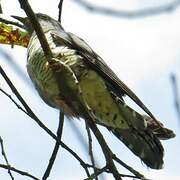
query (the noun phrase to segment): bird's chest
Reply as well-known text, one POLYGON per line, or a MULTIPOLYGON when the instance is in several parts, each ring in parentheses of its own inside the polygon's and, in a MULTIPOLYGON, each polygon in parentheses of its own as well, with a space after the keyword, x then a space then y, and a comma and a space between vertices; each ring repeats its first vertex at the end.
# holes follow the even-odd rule
MULTIPOLYGON (((60 87, 64 87, 64 84, 59 84, 62 82, 58 81, 58 77, 57 79, 57 73, 54 72, 53 68, 49 67, 49 66, 45 57, 42 49, 38 40, 36 36, 34 36, 31 40, 28 49, 27 70, 30 77, 35 85, 35 86, 43 100, 48 104, 54 107, 63 109, 67 114, 71 114, 71 115, 75 114, 72 109, 67 103, 63 96, 64 93, 60 87)), ((50 36, 47 36, 48 41, 53 54, 53 57, 60 61, 61 61, 73 69, 77 76, 81 76, 80 75, 85 66, 83 64, 81 60, 81 57, 77 55, 75 51, 68 48, 69 47, 61 46, 56 47, 50 36)), ((63 76, 63 73, 59 75, 63 76)))

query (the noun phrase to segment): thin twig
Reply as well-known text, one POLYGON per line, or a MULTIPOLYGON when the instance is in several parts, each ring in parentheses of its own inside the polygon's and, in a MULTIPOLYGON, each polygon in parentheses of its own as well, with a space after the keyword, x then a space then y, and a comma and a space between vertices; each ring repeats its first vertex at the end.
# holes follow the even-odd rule
MULTIPOLYGON (((88 147, 88 145, 86 141, 84 135, 83 137, 79 129, 75 123, 75 121, 71 120, 69 124, 73 129, 75 133, 75 134, 82 145, 82 146, 84 149, 84 151, 87 151, 88 147)), ((97 159, 95 155, 94 154, 94 158, 96 159, 96 165, 95 170, 96 168, 98 172, 100 169, 96 167, 99 167, 98 159, 97 159)), ((94 169, 94 166, 92 165, 87 165, 88 168, 90 168, 94 169)), ((105 179, 103 176, 103 174, 101 178, 101 179, 105 179)))
POLYGON ((104 167, 100 169, 97 169, 96 167, 96 173, 95 171, 92 175, 91 173, 91 176, 83 180, 91 180, 97 178, 97 176, 98 176, 103 173, 106 172, 110 172, 108 171, 107 170, 107 166, 104 167))
POLYGON ((52 57, 52 53, 46 38, 44 33, 43 32, 43 31, 39 22, 30 5, 27 0, 19 0, 19 2, 21 6, 21 7, 25 12, 29 18, 32 24, 37 36, 39 40, 45 56, 48 62, 50 61, 52 57))
POLYGON ((109 170, 112 174, 116 180, 122 180, 122 179, 112 159, 112 153, 103 136, 97 127, 96 124, 87 117, 86 119, 88 122, 89 127, 90 127, 94 134, 100 145, 106 160, 107 166, 109 169, 109 170))
MULTIPOLYGON (((8 161, 8 160, 4 147, 3 140, 0 135, 0 142, 2 154, 3 158, 4 157, 6 164, 6 165, 10 167, 10 165, 8 161)), ((14 180, 14 178, 11 172, 10 168, 8 170, 8 174, 9 174, 12 180, 14 180)))
POLYGON ((94 172, 94 178, 97 180, 98 180, 98 176, 96 176, 97 171, 96 173, 95 163, 92 147, 92 139, 90 130, 86 121, 85 122, 86 128, 88 139, 89 149, 89 153, 93 168, 94 172))
POLYGON ((144 175, 143 175, 137 171, 133 169, 133 168, 129 166, 121 160, 114 154, 113 154, 112 158, 122 166, 135 175, 136 177, 141 178, 145 178, 144 175))
POLYGON ((0 14, 2 14, 3 13, 1 3, 0 1, 0 14))
POLYGON ((124 174, 119 174, 122 176, 120 177, 125 177, 132 178, 134 180, 134 179, 147 180, 151 180, 153 179, 149 179, 136 176, 124 174))
POLYGON ((11 166, 6 165, 2 164, 0 164, 0 168, 6 169, 10 169, 12 171, 27 177, 31 178, 35 180, 40 180, 40 179, 32 175, 27 172, 20 170, 11 166))
POLYGON ((91 1, 81 0, 71 0, 73 1, 82 7, 86 9, 91 12, 105 15, 110 16, 124 18, 142 18, 150 16, 157 15, 164 13, 168 13, 171 12, 176 9, 180 6, 180 0, 175 0, 164 5, 159 6, 155 7, 148 8, 137 10, 127 11, 129 10, 117 10, 112 8, 99 6, 92 3, 89 2, 91 1))
MULTIPOLYGON (((55 146, 53 152, 49 161, 49 163, 45 172, 43 176, 42 180, 46 180, 48 178, 54 163, 57 156, 57 155, 59 148, 60 145, 58 141, 56 141, 55 146)), ((60 110, 59 117, 59 124, 57 132, 57 137, 60 142, 61 140, 62 135, 64 120, 64 113, 61 111, 60 110)))
MULTIPOLYGON (((91 176, 83 180, 91 180, 95 178, 95 176, 100 175, 102 173, 107 172, 105 173, 110 173, 110 172, 107 168, 107 166, 103 167, 102 169, 98 169, 97 167, 96 171, 96 175, 95 173, 91 174, 91 176)), ((120 174, 121 177, 126 177, 134 179, 146 180, 150 180, 152 179, 148 179, 141 177, 130 175, 124 174, 120 174)))
POLYGON ((112 158, 122 166, 135 175, 135 177, 141 179, 145 179, 144 175, 143 175, 137 171, 133 169, 133 168, 129 166, 121 160, 114 154, 113 153, 112 158))
POLYGON ((171 77, 172 87, 174 99, 174 104, 177 114, 179 121, 180 124, 180 99, 178 87, 177 79, 174 73, 173 75, 172 73, 171 77))
POLYGON ((62 20, 62 10, 63 0, 60 0, 60 1, 58 6, 59 10, 58 20, 61 24, 62 20))
POLYGON ((11 95, 6 92, 1 88, 0 87, 0 91, 6 96, 15 104, 17 108, 24 112, 24 113, 28 115, 28 114, 17 102, 13 99, 11 95))
POLYGON ((14 25, 23 29, 24 29, 24 26, 21 24, 20 23, 8 20, 1 17, 0 18, 0 22, 7 24, 14 25))

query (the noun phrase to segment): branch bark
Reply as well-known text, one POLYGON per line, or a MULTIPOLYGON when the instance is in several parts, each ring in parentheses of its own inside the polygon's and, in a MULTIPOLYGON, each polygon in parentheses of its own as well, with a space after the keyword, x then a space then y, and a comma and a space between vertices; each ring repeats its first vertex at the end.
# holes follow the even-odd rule
MULTIPOLYGON (((49 161, 49 163, 45 172, 43 176, 42 180, 46 180, 48 178, 54 163, 57 156, 57 155, 59 148, 60 145, 58 141, 56 141, 55 146, 53 152, 49 161)), ((63 112, 60 112, 59 115, 59 124, 57 132, 57 137, 60 142, 61 140, 63 129, 64 120, 64 116, 63 112)))
POLYGON ((52 57, 52 53, 46 38, 44 33, 43 32, 43 31, 39 22, 38 21, 36 16, 27 0, 19 0, 19 2, 21 6, 21 7, 25 12, 26 14, 29 18, 31 22, 36 33, 41 45, 48 62, 50 62, 50 61, 52 57))
MULTIPOLYGON (((4 157, 7 167, 11 167, 10 166, 6 153, 4 147, 3 140, 0 135, 0 142, 2 154, 3 158, 4 157)), ((11 170, 12 169, 8 168, 8 173, 10 176, 12 180, 14 180, 14 178, 11 172, 11 170)))
POLYGON ((7 24, 13 25, 18 27, 24 29, 23 25, 20 24, 20 23, 9 20, 5 19, 1 17, 0 18, 0 22, 7 24))
POLYGON ((58 6, 59 10, 58 20, 61 24, 62 20, 62 12, 63 0, 60 0, 60 1, 58 6))
POLYGON ((96 169, 94 157, 93 153, 92 144, 92 139, 90 130, 88 126, 87 122, 85 122, 88 139, 89 149, 89 154, 93 168, 94 172, 94 179, 97 180, 98 180, 98 176, 97 178, 98 174, 96 171, 98 171, 96 169))
POLYGON ((15 172, 19 174, 30 178, 36 180, 40 180, 40 179, 34 176, 29 173, 18 169, 11 166, 6 165, 2 164, 0 164, 0 168, 7 169, 7 170, 10 169, 10 170, 15 172))

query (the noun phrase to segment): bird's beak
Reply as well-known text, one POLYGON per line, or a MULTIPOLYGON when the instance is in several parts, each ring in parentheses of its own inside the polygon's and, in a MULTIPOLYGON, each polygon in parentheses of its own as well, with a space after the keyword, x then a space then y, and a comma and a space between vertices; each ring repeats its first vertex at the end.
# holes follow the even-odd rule
POLYGON ((25 24, 26 18, 27 17, 23 17, 11 15, 13 16, 10 16, 17 20, 24 24, 25 24))

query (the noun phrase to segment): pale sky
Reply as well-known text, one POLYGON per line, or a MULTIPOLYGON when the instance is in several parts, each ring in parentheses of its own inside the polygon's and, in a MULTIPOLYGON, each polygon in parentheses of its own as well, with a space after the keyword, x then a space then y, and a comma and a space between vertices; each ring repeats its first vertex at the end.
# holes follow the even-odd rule
MULTIPOLYGON (((180 8, 172 13, 140 19, 131 20, 120 18, 107 17, 102 15, 92 14, 81 8, 70 0, 66 0, 64 4, 62 20, 65 29, 81 37, 89 43, 93 48, 109 65, 126 84, 128 84, 160 120, 167 126, 175 131, 178 136, 174 139, 162 143, 165 149, 165 155, 164 159, 165 163, 163 170, 152 170, 148 169, 124 146, 119 142, 109 133, 103 129, 101 129, 109 143, 122 160, 150 178, 156 180, 180 180, 180 174, 179 169, 180 161, 179 154, 180 128, 173 105, 173 97, 169 74, 174 71, 180 79, 179 67, 180 69, 180 47, 180 8)), ((45 169, 52 151, 54 141, 47 135, 29 118, 21 112, 4 96, 0 94, 0 105, 1 109, 0 118, 0 135, 4 140, 5 147, 11 164, 15 167, 30 172, 40 178, 45 169)), ((26 80, 29 86, 18 76, 4 59, 0 56, 2 66, 7 72, 27 102, 47 126, 56 131, 58 120, 58 111, 47 106, 38 96, 29 79, 26 80)), ((61 149, 49 180, 63 179, 70 180, 79 180, 86 177, 84 171, 72 156, 61 149)), ((87 158, 88 150, 84 150, 74 133, 70 133, 72 129, 68 120, 66 119, 63 137, 64 141, 85 158, 87 158)), ((36 0, 29 0, 35 12, 45 13, 55 18, 59 15, 57 9, 58 1, 44 1, 38 4, 36 0)), ((10 54, 21 67, 24 72, 26 72, 26 49, 17 47, 13 49, 0 45, 10 54)), ((23 11, 21 10, 17 0, 2 0, 2 6, 7 18, 10 15, 24 15, 23 11)), ((133 9, 143 5, 136 1, 130 0, 123 4, 124 8, 133 9)), ((74 121, 84 136, 85 135, 84 124, 82 121, 74 121)), ((5 170, 0 169, 0 179, 9 180, 10 178, 5 170)), ((11 93, 0 76, 0 86, 11 93)), ((99 148, 95 142, 94 148, 99 158, 99 148)), ((26 180, 27 178, 15 175, 15 179, 22 180, 26 180)), ((112 0, 112 6, 117 4, 118 0, 112 0)), ((120 166, 120 173, 126 172, 120 166)), ((2 156, 0 156, 0 163, 3 162, 2 156)), ((107 177, 108 180, 113 178, 107 177)))

